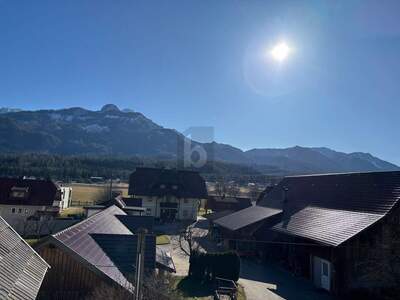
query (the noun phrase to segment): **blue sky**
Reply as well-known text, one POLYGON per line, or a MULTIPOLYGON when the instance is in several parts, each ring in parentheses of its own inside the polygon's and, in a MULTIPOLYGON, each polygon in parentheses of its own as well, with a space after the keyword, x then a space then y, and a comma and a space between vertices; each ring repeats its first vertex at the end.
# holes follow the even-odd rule
POLYGON ((398 79, 400 75, 400 1, 209 1, 203 0, 161 1, 77 1, 22 1, 0 0, 0 106, 34 109, 80 106, 91 109, 99 109, 104 103, 112 103, 141 112, 160 125, 182 131, 192 126, 214 126, 217 141, 234 145, 243 149, 270 147, 309 146, 325 146, 344 152, 360 151, 369 152, 382 158, 400 164, 398 123, 400 86, 398 79), (292 50, 287 60, 282 63, 273 62, 267 52, 278 42, 285 40, 292 50))

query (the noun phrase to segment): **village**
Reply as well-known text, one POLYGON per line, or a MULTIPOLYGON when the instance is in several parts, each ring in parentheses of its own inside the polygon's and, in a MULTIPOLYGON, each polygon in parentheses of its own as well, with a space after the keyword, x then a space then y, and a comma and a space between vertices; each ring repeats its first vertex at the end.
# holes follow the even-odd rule
POLYGON ((139 167, 132 172, 127 185, 94 177, 94 186, 102 186, 104 190, 95 196, 88 194, 89 201, 74 201, 74 187, 91 186, 65 183, 29 177, 0 177, 0 299, 85 299, 227 299, 255 300, 268 299, 365 299, 372 295, 393 295, 399 283, 399 228, 400 172, 343 173, 284 177, 276 184, 262 187, 251 183, 241 187, 232 182, 206 182, 198 172, 177 169, 139 167))
POLYGON ((400 300, 400 147, 398 118, 400 110, 400 0, 317 0, 145 0, 22 1, 0 0, 0 300, 400 300))

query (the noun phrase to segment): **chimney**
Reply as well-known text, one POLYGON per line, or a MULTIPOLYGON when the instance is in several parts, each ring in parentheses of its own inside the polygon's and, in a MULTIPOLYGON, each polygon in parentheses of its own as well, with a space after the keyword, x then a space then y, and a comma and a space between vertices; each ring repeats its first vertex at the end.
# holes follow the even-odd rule
POLYGON ((285 187, 282 188, 283 194, 283 202, 284 204, 288 203, 288 194, 289 188, 285 186, 285 187))

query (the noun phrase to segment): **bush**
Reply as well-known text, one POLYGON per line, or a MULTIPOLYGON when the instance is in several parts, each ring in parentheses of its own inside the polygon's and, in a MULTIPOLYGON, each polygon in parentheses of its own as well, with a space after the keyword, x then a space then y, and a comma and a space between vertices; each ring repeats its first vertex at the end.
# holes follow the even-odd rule
POLYGON ((189 276, 199 279, 204 280, 213 280, 217 277, 219 277, 232 280, 236 282, 239 278, 240 270, 240 259, 238 255, 234 252, 214 253, 201 253, 197 252, 191 256, 190 261, 189 276))

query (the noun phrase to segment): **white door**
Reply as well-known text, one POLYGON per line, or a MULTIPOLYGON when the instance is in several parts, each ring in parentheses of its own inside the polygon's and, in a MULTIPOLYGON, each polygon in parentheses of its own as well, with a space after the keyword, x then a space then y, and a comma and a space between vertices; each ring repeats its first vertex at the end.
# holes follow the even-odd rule
POLYGON ((330 262, 329 262, 325 260, 321 259, 321 286, 323 289, 330 290, 330 284, 331 280, 330 276, 331 272, 331 267, 330 262))

